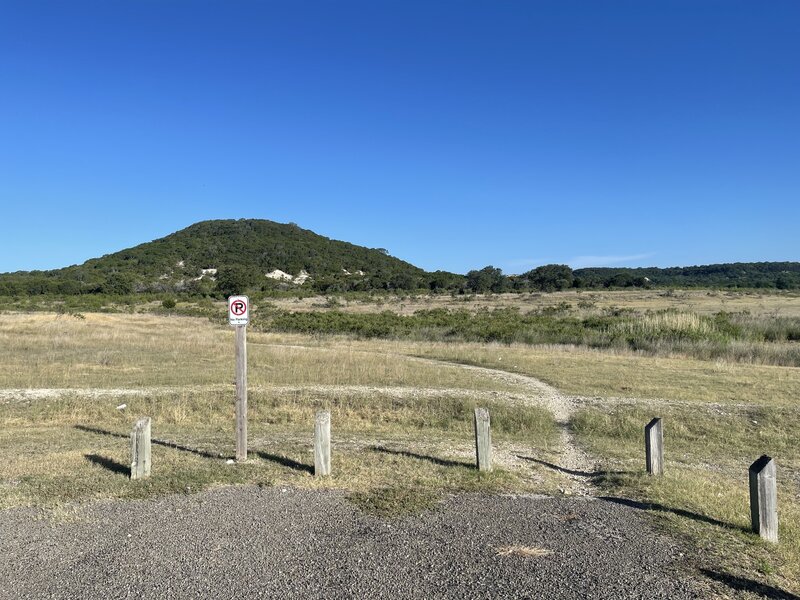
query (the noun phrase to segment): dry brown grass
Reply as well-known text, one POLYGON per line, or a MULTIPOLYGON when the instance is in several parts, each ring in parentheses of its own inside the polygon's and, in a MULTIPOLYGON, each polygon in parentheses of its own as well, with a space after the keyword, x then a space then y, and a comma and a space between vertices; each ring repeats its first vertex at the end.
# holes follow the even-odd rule
POLYGON ((398 344, 384 346, 401 351, 463 363, 502 369, 539 378, 566 393, 589 397, 660 398, 698 402, 775 405, 793 405, 800 396, 800 368, 744 364, 719 361, 711 362, 688 358, 666 358, 646 356, 628 351, 619 352, 560 346, 536 347, 471 344, 398 344))
MULTIPOLYGON (((140 387, 226 385, 234 380, 233 329, 216 327, 205 319, 112 314, 89 314, 82 320, 67 316, 39 314, 0 314, 0 388, 133 388, 140 387)), ((355 347, 346 340, 323 345, 306 336, 249 333, 248 337, 249 381, 253 386, 307 385, 370 385, 483 390, 497 389, 497 384, 447 365, 426 365, 405 357, 390 356, 355 347)))
MULTIPOLYGON (((351 300, 336 296, 336 309, 348 312, 377 312, 388 310, 401 314, 412 314, 418 310, 438 308, 477 310, 485 308, 517 307, 523 312, 557 306, 564 302, 586 312, 622 307, 639 312, 670 310, 684 311, 707 315, 722 311, 731 312, 749 312, 754 315, 775 315, 800 317, 800 292, 749 292, 714 290, 623 290, 607 291, 571 290, 562 292, 457 296, 400 296, 376 297, 376 301, 351 300)), ((313 297, 301 299, 278 299, 269 301, 282 309, 294 311, 330 310, 330 303, 326 297, 313 297)))
POLYGON ((135 498, 239 483, 284 484, 342 489, 355 494, 355 501, 388 514, 421 507, 447 490, 555 490, 557 480, 538 465, 520 464, 513 457, 534 447, 552 458, 555 435, 552 417, 545 410, 504 403, 502 384, 450 365, 425 364, 416 359, 355 348, 347 341, 258 334, 249 336, 250 397, 249 410, 251 459, 244 465, 226 465, 226 459, 233 455, 233 332, 204 320, 133 315, 87 315, 85 319, 40 315, 0 315, 0 387, 35 388, 32 394, 5 389, 0 395, 0 506, 42 505, 100 498, 135 498), (128 431, 136 415, 153 417, 154 477, 143 485, 127 480, 128 431), (333 412, 334 477, 321 481, 309 476, 314 412, 322 407, 333 412), (474 470, 471 412, 478 402, 492 410, 498 471, 487 477, 474 470))

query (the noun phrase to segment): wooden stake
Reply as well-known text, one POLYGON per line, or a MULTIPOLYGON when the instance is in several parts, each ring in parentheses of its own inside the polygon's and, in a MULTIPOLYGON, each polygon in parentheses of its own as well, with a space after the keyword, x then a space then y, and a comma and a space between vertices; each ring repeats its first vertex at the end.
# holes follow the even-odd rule
POLYGON ((240 325, 235 327, 235 336, 236 344, 235 348, 236 366, 236 461, 245 461, 247 457, 247 359, 246 336, 246 326, 240 325))
POLYGON ((491 443, 490 418, 488 410, 484 408, 476 408, 474 412, 474 420, 477 467, 479 471, 492 471, 491 458, 491 443))
POLYGON ((774 461, 771 457, 763 455, 749 467, 749 482, 751 517, 752 530, 766 540, 774 543, 778 542, 777 488, 776 479, 776 466, 774 461))
POLYGON ((141 479, 151 476, 151 421, 150 417, 141 417, 135 424, 131 434, 131 471, 130 475, 132 480, 141 479))
POLYGON ((331 474, 331 435, 330 431, 331 419, 331 415, 329 411, 320 411, 316 413, 315 422, 314 445, 314 460, 315 476, 326 476, 331 474))
POLYGON ((645 428, 645 438, 646 464, 647 472, 651 475, 663 475, 664 468, 663 449, 663 427, 661 418, 654 418, 645 428))

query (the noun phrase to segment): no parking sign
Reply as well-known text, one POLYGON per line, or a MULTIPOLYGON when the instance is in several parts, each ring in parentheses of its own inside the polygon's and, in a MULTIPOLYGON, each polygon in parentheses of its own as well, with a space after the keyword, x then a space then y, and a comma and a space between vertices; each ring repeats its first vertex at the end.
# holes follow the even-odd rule
POLYGON ((230 325, 238 326, 247 325, 249 321, 249 298, 246 296, 232 296, 228 298, 228 316, 230 325))

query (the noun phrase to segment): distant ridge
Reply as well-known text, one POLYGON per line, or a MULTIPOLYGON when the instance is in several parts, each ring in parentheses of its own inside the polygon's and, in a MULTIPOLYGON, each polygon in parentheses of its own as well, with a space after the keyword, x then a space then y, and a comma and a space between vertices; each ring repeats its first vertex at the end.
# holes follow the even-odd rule
POLYGON ((729 263, 683 267, 659 268, 655 267, 639 268, 587 268, 575 270, 574 275, 586 287, 595 287, 609 285, 617 287, 628 286, 645 278, 647 284, 656 287, 735 287, 793 289, 800 288, 800 262, 755 262, 753 263, 729 263))
POLYGON ((755 288, 800 289, 800 262, 760 262, 665 268, 588 268, 573 270, 564 265, 544 265, 521 275, 504 276, 499 269, 488 267, 461 275, 440 271, 430 273, 388 254, 385 249, 364 247, 322 236, 291 223, 285 224, 259 219, 203 221, 159 239, 61 269, 0 274, 0 296, 108 294, 175 293, 223 296, 234 292, 282 290, 309 290, 320 293, 381 290, 394 291, 428 290, 437 292, 474 293, 589 288, 664 287, 755 288))

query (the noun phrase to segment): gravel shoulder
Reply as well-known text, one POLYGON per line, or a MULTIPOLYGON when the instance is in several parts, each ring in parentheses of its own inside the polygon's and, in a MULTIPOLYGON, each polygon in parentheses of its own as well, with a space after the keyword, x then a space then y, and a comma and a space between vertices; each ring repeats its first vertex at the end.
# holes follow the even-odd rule
POLYGON ((243 598, 535 598, 548 599, 705 598, 710 594, 703 583, 689 575, 691 557, 672 540, 654 531, 639 510, 599 499, 464 495, 449 498, 439 509, 417 516, 387 520, 362 513, 337 492, 247 486, 226 488, 189 496, 172 496, 137 502, 105 502, 76 507, 55 517, 41 510, 17 509, 0 513, 0 598, 243 598))

